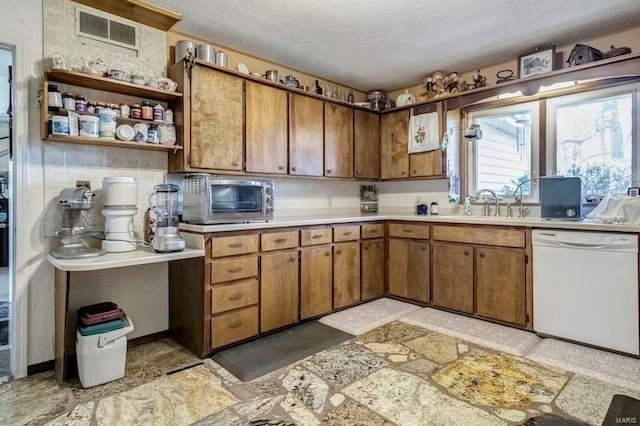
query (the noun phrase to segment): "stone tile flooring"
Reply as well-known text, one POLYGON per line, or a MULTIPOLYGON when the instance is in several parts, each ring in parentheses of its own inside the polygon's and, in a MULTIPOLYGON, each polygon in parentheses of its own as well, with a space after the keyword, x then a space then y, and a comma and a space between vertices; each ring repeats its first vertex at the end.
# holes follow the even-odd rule
POLYGON ((416 326, 397 321, 383 326, 252 382, 242 383, 210 359, 200 361, 168 339, 133 348, 128 353, 127 378, 84 391, 77 382, 59 384, 50 372, 0 386, 0 425, 44 424, 59 425, 343 425, 510 425, 515 424, 600 425, 614 394, 621 393, 640 399, 637 393, 617 386, 542 365, 526 359, 493 350, 416 326))

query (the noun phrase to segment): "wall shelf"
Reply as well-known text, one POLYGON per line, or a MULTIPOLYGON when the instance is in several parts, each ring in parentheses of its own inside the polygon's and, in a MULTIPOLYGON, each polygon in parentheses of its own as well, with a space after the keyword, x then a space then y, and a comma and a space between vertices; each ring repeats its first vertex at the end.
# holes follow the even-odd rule
POLYGON ((45 142, 55 142, 70 143, 90 145, 107 146, 124 148, 145 150, 166 151, 171 151, 175 152, 184 148, 178 145, 172 145, 174 146, 156 144, 132 142, 133 141, 121 141, 112 139, 96 138, 89 138, 77 136, 66 136, 52 135, 42 140, 45 142))
POLYGON ((104 91, 154 100, 167 102, 177 100, 183 97, 182 93, 168 91, 134 84, 96 75, 66 70, 52 70, 46 73, 46 79, 50 82, 55 82, 104 91))

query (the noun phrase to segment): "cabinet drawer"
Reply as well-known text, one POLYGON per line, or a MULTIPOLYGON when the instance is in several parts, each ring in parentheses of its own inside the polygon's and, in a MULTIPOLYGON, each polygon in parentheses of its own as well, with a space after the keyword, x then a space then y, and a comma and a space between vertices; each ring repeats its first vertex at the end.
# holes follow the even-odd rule
POLYGON ((480 227, 458 226, 448 226, 438 225, 433 227, 433 236, 435 240, 475 244, 524 248, 525 246, 525 231, 516 229, 504 229, 500 227, 480 227))
POLYGON ((301 231, 301 246, 308 246, 313 245, 326 244, 331 243, 332 239, 332 232, 331 228, 323 228, 321 229, 309 229, 301 231))
POLYGON ((360 237, 360 225, 354 225, 352 226, 342 226, 333 228, 333 241, 336 242, 349 241, 358 240, 360 237))
POLYGON ((253 235, 244 235, 224 237, 213 237, 211 241, 211 249, 212 257, 220 257, 244 254, 254 253, 258 251, 258 234, 253 235))
POLYGON ((362 224, 361 235, 363 239, 372 238, 378 238, 384 236, 384 225, 381 223, 374 224, 362 224))
POLYGON ((293 248, 298 246, 298 231, 291 231, 287 232, 283 232, 269 233, 261 234, 261 251, 269 251, 282 249, 293 248))
POLYGON ((258 303, 258 279, 250 279, 248 280, 226 285, 217 286, 212 288, 211 313, 215 314, 256 304, 258 303))
POLYGON ((392 237, 406 238, 419 239, 429 239, 429 225, 402 224, 393 223, 389 225, 389 236, 392 237))
POLYGON ((253 306, 244 309, 216 316, 211 319, 211 336, 212 348, 216 348, 222 346, 254 336, 258 334, 258 306, 253 306))
POLYGON ((252 277, 257 277, 258 271, 258 258, 257 254, 252 256, 240 257, 225 259, 215 259, 212 261, 211 276, 211 282, 212 284, 252 277))

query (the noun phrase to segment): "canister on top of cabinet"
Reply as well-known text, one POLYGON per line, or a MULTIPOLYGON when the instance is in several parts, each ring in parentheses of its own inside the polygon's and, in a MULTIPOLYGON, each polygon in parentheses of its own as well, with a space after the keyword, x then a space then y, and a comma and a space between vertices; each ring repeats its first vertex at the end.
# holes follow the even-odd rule
POLYGON ((206 44, 200 44, 197 48, 197 58, 201 59, 208 63, 215 64, 216 62, 216 52, 213 46, 206 44))

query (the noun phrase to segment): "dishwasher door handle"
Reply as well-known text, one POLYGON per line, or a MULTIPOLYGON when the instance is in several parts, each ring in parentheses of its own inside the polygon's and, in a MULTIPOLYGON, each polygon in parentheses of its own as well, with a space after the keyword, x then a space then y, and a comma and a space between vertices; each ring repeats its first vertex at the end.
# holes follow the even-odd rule
POLYGON ((609 248, 605 245, 599 244, 589 244, 573 243, 569 243, 556 241, 555 244, 560 247, 567 248, 573 248, 594 249, 604 249, 609 248))

